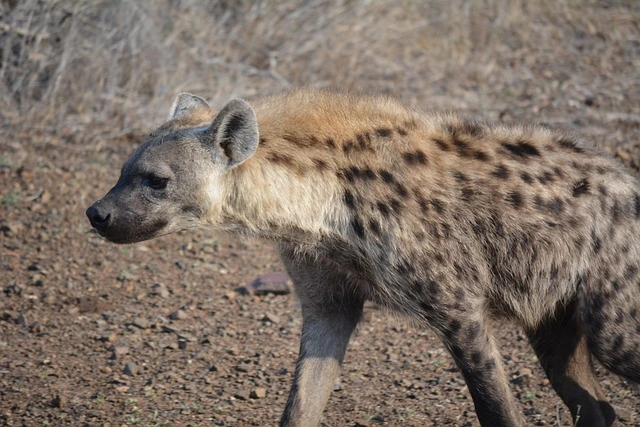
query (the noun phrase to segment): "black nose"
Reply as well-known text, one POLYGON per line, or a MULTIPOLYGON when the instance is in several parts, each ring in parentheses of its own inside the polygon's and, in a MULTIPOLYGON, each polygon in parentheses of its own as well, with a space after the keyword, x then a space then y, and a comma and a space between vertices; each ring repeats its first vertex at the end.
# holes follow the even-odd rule
POLYGON ((86 214, 92 226, 99 231, 103 231, 109 227, 111 223, 111 214, 105 211, 104 207, 100 206, 99 202, 91 206, 86 210, 86 214))

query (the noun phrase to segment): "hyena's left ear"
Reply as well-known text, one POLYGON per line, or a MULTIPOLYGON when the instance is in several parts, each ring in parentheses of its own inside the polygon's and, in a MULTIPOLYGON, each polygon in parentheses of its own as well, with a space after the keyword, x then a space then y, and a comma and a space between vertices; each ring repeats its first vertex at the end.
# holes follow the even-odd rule
POLYGON ((206 100, 198 96, 187 93, 180 93, 176 98, 169 111, 168 120, 171 120, 187 116, 194 113, 196 110, 204 108, 206 109, 210 109, 210 107, 206 100))
POLYGON ((255 112, 251 106, 246 102, 239 99, 235 99, 226 104, 222 110, 217 114, 209 128, 205 132, 207 139, 206 144, 212 144, 214 149, 226 160, 226 166, 230 168, 243 162, 253 155, 258 145, 258 126, 255 112))

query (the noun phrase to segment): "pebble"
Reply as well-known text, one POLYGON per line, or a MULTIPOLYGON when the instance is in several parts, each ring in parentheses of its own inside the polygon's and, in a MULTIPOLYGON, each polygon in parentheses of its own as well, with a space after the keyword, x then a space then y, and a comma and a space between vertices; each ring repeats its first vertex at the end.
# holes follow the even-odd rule
POLYGON ((250 397, 254 399, 260 399, 266 397, 266 389, 261 387, 258 387, 250 391, 250 397))
POLYGON ((170 296, 170 292, 168 288, 164 284, 160 283, 159 283, 152 285, 152 289, 151 294, 155 296, 158 296, 164 299, 168 298, 170 296))
POLYGON ((278 324, 280 321, 280 317, 272 313, 266 313, 261 320, 270 322, 274 324, 278 324))
POLYGON ((173 320, 183 320, 187 318, 188 316, 186 312, 183 310, 179 309, 169 314, 169 318, 173 320))
POLYGON ((286 273, 278 272, 272 272, 258 277, 251 282, 240 287, 239 290, 244 293, 259 295, 264 295, 270 293, 278 295, 284 295, 291 292, 292 283, 290 278, 286 273))
POLYGON ((52 398, 51 405, 55 408, 65 408, 67 405, 67 399, 63 396, 59 394, 56 394, 53 399, 52 398))
POLYGON ((141 329, 147 329, 151 327, 151 323, 149 320, 142 318, 134 318, 131 323, 132 325, 141 329))
POLYGON ((134 363, 130 362, 128 363, 126 363, 124 369, 123 368, 123 373, 126 375, 133 376, 137 374, 138 370, 137 366, 134 363))
POLYGON ((249 394, 245 391, 239 391, 235 393, 234 393, 233 397, 239 400, 248 400, 249 396, 249 394))
POLYGON ((129 348, 126 346, 115 346, 116 347, 113 347, 111 359, 117 359, 129 353, 129 348))
POLYGON ((28 326, 28 321, 26 317, 23 313, 20 313, 17 318, 16 321, 17 324, 25 326, 28 326))

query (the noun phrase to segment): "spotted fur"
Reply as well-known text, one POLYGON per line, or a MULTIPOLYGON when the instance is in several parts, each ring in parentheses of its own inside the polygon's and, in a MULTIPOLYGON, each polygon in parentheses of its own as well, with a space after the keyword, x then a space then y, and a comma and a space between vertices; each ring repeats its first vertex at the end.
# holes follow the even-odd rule
MULTIPOLYGON (((447 347, 465 379, 482 426, 524 426, 523 417, 511 393, 490 325, 496 320, 513 321, 524 328, 554 388, 569 407, 577 426, 609 426, 615 417, 591 368, 592 354, 609 370, 640 383, 640 238, 640 184, 618 164, 570 136, 540 126, 508 126, 467 120, 453 114, 418 113, 386 98, 362 97, 301 90, 244 103, 216 114, 209 106, 186 95, 177 101, 170 121, 158 129, 127 165, 118 188, 125 189, 139 169, 152 170, 158 162, 180 171, 169 183, 179 188, 180 199, 169 194, 157 204, 187 203, 198 207, 186 221, 173 211, 167 227, 128 240, 140 240, 187 227, 202 226, 276 241, 302 304, 303 325, 300 354, 291 393, 280 425, 317 426, 351 336, 360 318, 364 301, 369 300, 433 329, 447 347), (256 129, 249 128, 255 116, 256 129)), ((103 206, 110 206, 113 221, 134 221, 118 212, 122 206, 116 189, 103 199, 103 206)), ((100 232, 110 239, 108 226, 100 232)))

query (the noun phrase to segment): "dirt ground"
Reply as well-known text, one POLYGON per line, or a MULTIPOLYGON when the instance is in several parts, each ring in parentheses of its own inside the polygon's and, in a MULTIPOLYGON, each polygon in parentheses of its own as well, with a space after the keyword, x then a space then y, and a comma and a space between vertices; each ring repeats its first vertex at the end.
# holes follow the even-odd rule
MULTIPOLYGON (((269 244, 198 232, 181 233, 129 246, 114 246, 92 233, 83 211, 113 185, 123 162, 145 135, 125 131, 101 140, 99 128, 84 133, 62 127, 42 127, 36 123, 0 129, 0 426, 276 426, 286 399, 298 350, 300 311, 294 294, 254 296, 236 290, 261 275, 284 271, 277 254, 269 244)), ((530 48, 496 51, 495 60, 472 80, 452 67, 438 79, 424 84, 412 75, 401 85, 391 77, 385 87, 373 81, 367 86, 391 93, 412 104, 432 108, 458 108, 493 120, 542 122, 577 131, 640 175, 640 41, 636 6, 609 15, 630 28, 629 35, 616 35, 603 17, 602 28, 577 29, 575 38, 541 46, 532 38, 530 48)), ((347 352, 343 373, 324 413, 323 426, 478 426, 469 393, 450 357, 431 331, 415 329, 406 321, 370 307, 347 352)), ((523 333, 510 325, 500 325, 496 332, 513 389, 530 425, 571 426, 569 413, 546 380, 523 333)), ((640 398, 624 381, 597 367, 605 393, 617 410, 620 426, 640 426, 640 398)))

